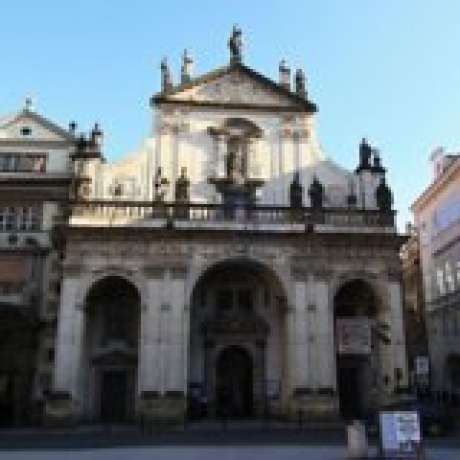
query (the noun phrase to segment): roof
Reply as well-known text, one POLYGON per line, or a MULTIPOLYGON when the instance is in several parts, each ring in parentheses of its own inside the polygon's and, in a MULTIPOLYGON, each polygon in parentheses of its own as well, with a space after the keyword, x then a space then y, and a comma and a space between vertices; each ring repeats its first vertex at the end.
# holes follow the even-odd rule
POLYGON ((0 128, 7 127, 12 124, 18 120, 22 117, 27 117, 35 121, 51 131, 69 141, 73 142, 76 140, 75 136, 55 123, 34 111, 27 108, 25 108, 14 114, 8 115, 0 118, 0 128))
POLYGON ((432 195, 441 189, 447 182, 455 173, 460 172, 460 155, 451 155, 453 160, 449 166, 437 177, 435 181, 430 184, 419 196, 410 207, 411 211, 414 212, 424 206, 432 195))
MULTIPOLYGON (((172 99, 171 96, 178 94, 183 91, 215 80, 225 75, 238 71, 257 81, 262 85, 270 89, 280 95, 288 98, 298 107, 299 111, 303 111, 313 113, 318 110, 316 105, 305 98, 287 89, 281 85, 251 68, 239 62, 235 62, 226 66, 218 68, 212 71, 192 79, 188 82, 177 85, 166 92, 160 92, 151 97, 151 105, 155 105, 163 103, 188 103, 198 105, 217 105, 219 104, 172 99)), ((223 103, 219 105, 230 105, 227 103, 223 103)), ((247 105, 249 108, 252 104, 248 103, 247 105)), ((243 104, 237 104, 240 106, 243 104)))

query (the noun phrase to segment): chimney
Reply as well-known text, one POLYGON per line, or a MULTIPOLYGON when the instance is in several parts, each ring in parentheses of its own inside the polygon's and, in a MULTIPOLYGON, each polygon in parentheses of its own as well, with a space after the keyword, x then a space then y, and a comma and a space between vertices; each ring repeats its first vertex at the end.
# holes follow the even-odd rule
POLYGON ((181 76, 181 84, 185 84, 189 82, 190 82, 192 76, 193 66, 193 58, 188 54, 188 50, 186 49, 185 49, 182 57, 181 76))
POLYGON ((279 65, 279 84, 284 88, 289 91, 290 91, 290 84, 291 72, 285 60, 286 59, 282 59, 279 65))

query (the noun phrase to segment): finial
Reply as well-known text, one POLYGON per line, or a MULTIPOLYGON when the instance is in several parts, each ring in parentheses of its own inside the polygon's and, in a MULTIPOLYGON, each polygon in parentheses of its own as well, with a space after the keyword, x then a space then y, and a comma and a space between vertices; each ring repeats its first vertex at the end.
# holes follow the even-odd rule
POLYGON ((295 90, 297 95, 303 98, 307 97, 306 96, 306 83, 305 74, 303 70, 299 68, 299 69, 296 70, 295 77, 295 90))
POLYGON ((185 49, 183 53, 182 59, 181 74, 181 84, 188 83, 189 81, 190 83, 193 66, 193 59, 189 54, 187 49, 185 49))
POLYGON ((69 124, 69 132, 73 135, 75 135, 77 127, 77 123, 74 121, 70 121, 69 124))
POLYGON ((287 64, 285 59, 280 60, 279 69, 279 82, 281 86, 288 90, 290 90, 290 79, 291 71, 288 65, 287 64))
POLYGON ((240 28, 235 24, 233 27, 232 34, 229 39, 228 44, 230 51, 230 64, 238 64, 242 62, 242 32, 240 28))
POLYGON ((27 111, 32 111, 33 109, 33 101, 31 96, 27 96, 25 99, 24 104, 24 110, 27 111))

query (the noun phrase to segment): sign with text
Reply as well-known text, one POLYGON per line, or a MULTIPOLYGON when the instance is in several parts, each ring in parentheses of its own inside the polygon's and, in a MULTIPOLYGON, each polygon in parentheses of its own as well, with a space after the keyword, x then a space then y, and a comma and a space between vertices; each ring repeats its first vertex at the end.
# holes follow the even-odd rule
POLYGON ((371 354, 371 326, 369 318, 365 317, 354 317, 352 318, 338 318, 336 321, 337 347, 339 354, 371 354))
POLYGON ((417 459, 421 451, 421 435, 419 415, 416 411, 402 411, 398 412, 380 412, 380 427, 381 445, 382 453, 384 458, 412 458, 417 459))

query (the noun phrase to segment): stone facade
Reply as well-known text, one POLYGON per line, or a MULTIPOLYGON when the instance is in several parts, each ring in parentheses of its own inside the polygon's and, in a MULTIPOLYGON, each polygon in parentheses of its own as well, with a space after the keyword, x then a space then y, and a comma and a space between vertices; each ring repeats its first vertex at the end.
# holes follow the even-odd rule
POLYGON ((299 411, 311 421, 359 416, 395 398, 395 392, 408 385, 402 304, 403 298, 399 249, 404 239, 396 231, 392 201, 379 153, 364 140, 360 146, 357 170, 348 172, 325 157, 315 131, 315 105, 309 99, 302 70, 298 70, 291 90, 286 63, 280 66, 280 84, 256 72, 242 62, 237 39, 232 40, 231 64, 199 77, 190 75, 191 58, 186 52, 181 83, 174 86, 166 60, 162 64, 162 91, 152 97, 152 133, 137 153, 116 164, 102 162, 100 131, 96 126, 88 140, 75 137, 70 156, 72 175, 65 219, 58 222, 53 231, 63 240, 60 298, 56 330, 49 329, 56 342, 52 389, 46 403, 46 421, 57 424, 99 420, 116 422, 139 420, 145 423, 177 422, 188 416, 258 417, 268 413, 278 417, 298 417, 299 411))

